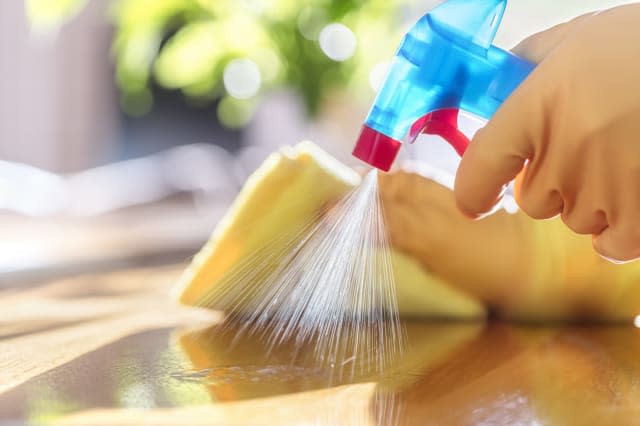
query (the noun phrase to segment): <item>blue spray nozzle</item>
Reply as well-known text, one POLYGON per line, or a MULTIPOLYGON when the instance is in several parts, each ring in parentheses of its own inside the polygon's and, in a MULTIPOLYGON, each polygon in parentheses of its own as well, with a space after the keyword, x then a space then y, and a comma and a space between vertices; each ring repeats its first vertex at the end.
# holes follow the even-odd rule
POLYGON ((467 142, 457 128, 457 111, 463 110, 488 120, 505 100, 529 74, 536 65, 492 45, 493 41, 506 7, 507 0, 448 0, 422 17, 403 38, 384 82, 372 106, 354 150, 354 156, 386 172, 391 166, 403 141, 413 139, 422 131, 443 135, 462 155, 467 142))

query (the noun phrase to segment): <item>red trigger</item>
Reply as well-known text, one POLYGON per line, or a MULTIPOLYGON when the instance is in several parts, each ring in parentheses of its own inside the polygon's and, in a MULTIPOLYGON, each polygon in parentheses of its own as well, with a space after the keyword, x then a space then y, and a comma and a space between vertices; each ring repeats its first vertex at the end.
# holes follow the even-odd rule
POLYGON ((461 157, 466 150, 470 141, 458 128, 458 119, 459 109, 441 109, 428 114, 422 117, 414 123, 410 130, 409 135, 411 141, 414 141, 420 133, 439 135, 449 143, 461 157))

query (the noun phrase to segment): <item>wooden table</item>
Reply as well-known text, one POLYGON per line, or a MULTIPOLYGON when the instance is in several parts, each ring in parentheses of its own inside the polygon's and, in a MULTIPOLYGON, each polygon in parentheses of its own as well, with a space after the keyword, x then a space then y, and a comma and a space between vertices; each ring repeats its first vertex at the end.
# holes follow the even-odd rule
POLYGON ((394 362, 385 376, 368 375, 350 380, 334 380, 330 387, 325 373, 283 364, 286 348, 265 358, 265 347, 250 338, 231 346, 230 333, 221 333, 221 314, 175 307, 168 291, 183 267, 182 263, 82 275, 17 287, 5 286, 0 292, 0 424, 146 425, 151 424, 256 425, 317 424, 325 425, 396 424, 421 425, 505 424, 612 425, 640 424, 640 330, 630 327, 531 327, 493 323, 406 323, 409 346, 403 358, 394 362))

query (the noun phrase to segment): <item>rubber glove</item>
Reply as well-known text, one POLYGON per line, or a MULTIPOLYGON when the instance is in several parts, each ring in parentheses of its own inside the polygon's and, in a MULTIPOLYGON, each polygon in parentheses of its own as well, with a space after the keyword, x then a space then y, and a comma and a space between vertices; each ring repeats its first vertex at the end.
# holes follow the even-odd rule
POLYGON ((476 134, 461 162, 456 178, 455 191, 458 206, 467 216, 480 217, 490 211, 500 198, 505 184, 516 178, 516 198, 521 208, 533 218, 544 219, 560 215, 567 227, 580 234, 592 234, 594 249, 610 260, 627 261, 640 257, 640 71, 640 4, 632 4, 585 16, 532 37, 516 49, 518 53, 540 64, 503 105, 488 124, 476 134))
POLYGON ((640 262, 623 265, 615 265, 603 259, 592 250, 590 237, 573 233, 558 219, 535 221, 521 211, 513 215, 501 210, 481 221, 469 221, 456 207, 456 200, 452 191, 431 179, 431 173, 417 168, 410 171, 399 171, 379 176, 380 191, 385 213, 386 226, 391 242, 395 249, 420 262, 426 270, 455 288, 463 291, 481 301, 498 317, 531 321, 568 320, 586 319, 600 321, 631 321, 640 311, 640 262))

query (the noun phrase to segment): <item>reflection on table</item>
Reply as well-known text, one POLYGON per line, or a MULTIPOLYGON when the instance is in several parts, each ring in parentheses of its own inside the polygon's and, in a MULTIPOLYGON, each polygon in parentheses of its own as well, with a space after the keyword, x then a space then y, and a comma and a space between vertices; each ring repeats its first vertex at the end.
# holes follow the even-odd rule
MULTIPOLYGON (((355 368, 355 375, 340 375, 304 362, 291 363, 292 346, 288 343, 274 349, 267 357, 267 347, 258 338, 238 338, 234 324, 223 324, 221 314, 177 307, 167 295, 183 264, 85 275, 14 288, 0 289, 0 415, 0 420, 43 424, 139 425, 142 419, 149 424, 263 425, 268 424, 384 425, 532 424, 633 424, 640 409, 640 329, 621 326, 529 326, 495 323, 406 322, 407 346, 403 356, 393 361, 382 375, 355 368)), ((301 348, 302 354, 314 348, 301 348)))

